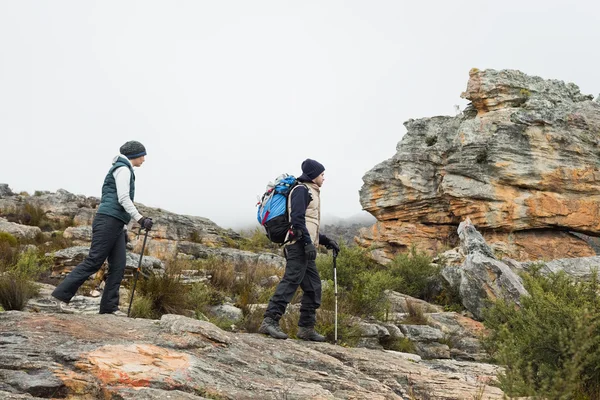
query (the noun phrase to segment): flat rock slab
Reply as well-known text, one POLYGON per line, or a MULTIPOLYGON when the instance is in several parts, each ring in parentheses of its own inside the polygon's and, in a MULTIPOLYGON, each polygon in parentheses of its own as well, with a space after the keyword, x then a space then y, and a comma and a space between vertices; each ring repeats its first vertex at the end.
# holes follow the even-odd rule
POLYGON ((279 341, 262 335, 226 332, 209 323, 181 316, 167 315, 160 320, 131 319, 109 315, 63 314, 33 313, 12 311, 0 313, 0 394, 7 393, 8 399, 47 398, 92 399, 99 398, 140 399, 282 399, 409 399, 411 394, 417 398, 427 395, 431 399, 470 399, 483 389, 486 399, 503 399, 503 392, 490 384, 494 379, 499 367, 491 365, 447 360, 443 365, 424 361, 403 353, 336 346, 326 343, 313 343, 294 340, 279 341))

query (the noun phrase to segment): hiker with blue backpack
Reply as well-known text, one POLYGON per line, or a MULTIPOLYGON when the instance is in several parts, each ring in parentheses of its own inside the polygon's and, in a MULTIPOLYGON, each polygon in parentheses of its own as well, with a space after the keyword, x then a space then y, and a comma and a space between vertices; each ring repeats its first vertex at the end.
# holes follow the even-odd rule
POLYGON ((299 286, 303 291, 297 337, 304 340, 323 342, 326 338, 315 331, 316 311, 321 306, 321 280, 316 266, 317 246, 322 245, 339 253, 339 246, 335 241, 320 233, 320 189, 324 181, 324 166, 315 160, 307 159, 301 164, 302 174, 297 180, 288 176, 284 177, 282 185, 274 184, 272 189, 266 193, 259 209, 259 221, 266 228, 268 237, 275 242, 285 243, 284 252, 286 263, 284 275, 268 304, 259 332, 278 339, 287 339, 288 335, 281 330, 279 321, 299 286), (285 208, 282 214, 268 221, 270 212, 281 214, 276 211, 278 199, 282 199, 285 208), (277 224, 284 229, 275 229, 277 224), (284 194, 272 197, 278 193, 284 194))

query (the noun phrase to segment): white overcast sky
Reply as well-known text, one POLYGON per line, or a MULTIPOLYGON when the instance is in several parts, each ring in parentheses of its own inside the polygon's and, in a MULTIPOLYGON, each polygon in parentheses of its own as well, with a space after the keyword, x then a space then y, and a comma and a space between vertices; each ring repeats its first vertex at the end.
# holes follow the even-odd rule
POLYGON ((528 74, 578 83, 583 93, 597 95, 600 90, 600 7, 588 1, 304 1, 59 1, 0 0, 0 183, 8 183, 14 191, 63 190, 99 198, 103 179, 120 146, 127 140, 138 140, 148 148, 146 163, 136 171, 136 201, 178 213, 207 217, 224 227, 250 226, 255 220, 256 199, 268 182, 284 171, 299 176, 301 162, 309 156, 326 166, 326 180, 322 190, 322 213, 326 216, 349 217, 361 212, 358 193, 365 172, 392 155, 405 130, 404 120, 439 115, 454 115, 454 105, 466 106, 461 98, 471 68, 518 69, 528 74))

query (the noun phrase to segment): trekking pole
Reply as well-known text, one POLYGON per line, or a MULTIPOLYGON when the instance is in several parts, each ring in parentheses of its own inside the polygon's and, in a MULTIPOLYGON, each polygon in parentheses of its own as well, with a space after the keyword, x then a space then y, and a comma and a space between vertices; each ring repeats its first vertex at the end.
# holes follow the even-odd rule
MULTIPOLYGON (((134 283, 132 291, 129 305, 127 315, 129 318, 135 291, 138 278, 141 268, 146 242, 148 237, 148 232, 150 232, 146 229, 143 243, 139 259, 138 267, 135 271, 134 275, 134 283)), ((141 228, 140 228, 140 234, 141 232, 141 228)))
POLYGON ((338 340, 338 301, 337 278, 337 270, 336 265, 337 255, 337 251, 334 250, 333 255, 333 263, 334 285, 335 300, 334 327, 334 344, 338 345, 337 344, 338 340))

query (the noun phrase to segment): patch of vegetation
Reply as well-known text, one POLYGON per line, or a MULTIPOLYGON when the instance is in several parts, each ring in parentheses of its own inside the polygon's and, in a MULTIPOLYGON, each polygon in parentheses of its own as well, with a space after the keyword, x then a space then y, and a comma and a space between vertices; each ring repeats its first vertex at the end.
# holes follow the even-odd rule
POLYGON ((244 250, 258 252, 264 251, 273 252, 280 252, 281 248, 278 244, 271 242, 264 232, 262 228, 257 227, 252 231, 247 231, 241 233, 243 237, 239 245, 240 250, 244 250))
POLYGON ((143 302, 151 301, 152 315, 157 318, 165 314, 184 314, 189 306, 189 302, 186 288, 181 281, 181 271, 176 262, 167 263, 165 274, 159 275, 152 274, 146 279, 138 279, 136 294, 146 298, 146 300, 141 300, 140 309, 142 309, 147 305, 143 302))
MULTIPOLYGON (((337 273, 339 302, 344 302, 347 306, 348 314, 364 317, 371 316, 381 319, 389 307, 389 301, 384 290, 401 285, 401 278, 393 275, 390 269, 377 263, 370 258, 367 250, 359 247, 347 247, 342 242, 340 246, 341 250, 337 258, 337 273)), ((331 256, 320 254, 317 258, 317 266, 321 279, 333 280, 333 261, 331 256)))
POLYGON ((397 255, 388 266, 392 274, 397 278, 390 289, 414 297, 430 302, 434 301, 439 294, 442 283, 441 272, 441 266, 432 263, 432 258, 427 253, 421 252, 413 245, 409 252, 397 255))
POLYGON ((3 266, 14 264, 16 260, 18 241, 14 236, 9 233, 5 232, 0 232, 0 272, 3 266))
POLYGON ((600 287, 597 276, 589 281, 576 281, 561 272, 544 277, 535 268, 531 273, 523 275, 524 284, 530 295, 521 298, 521 307, 509 301, 496 301, 485 313, 485 324, 492 332, 483 343, 498 363, 506 366, 505 372, 499 376, 500 387, 510 396, 532 396, 551 399, 600 399, 600 287))
POLYGON ((11 208, 0 209, 0 216, 4 217, 10 222, 18 223, 22 225, 35 226, 39 227, 42 231, 47 232, 58 230, 63 230, 68 227, 73 226, 74 222, 72 217, 67 218, 53 219, 49 218, 46 212, 41 207, 26 203, 20 206, 11 208))
POLYGON ((384 348, 384 349, 396 351, 406 353, 411 353, 416 354, 415 344, 409 339, 405 337, 401 338, 394 338, 390 337, 382 340, 380 342, 384 348))
POLYGON ((423 306, 422 306, 415 302, 408 300, 407 305, 408 316, 402 321, 403 324, 416 325, 427 325, 428 321, 424 313, 423 306))
POLYGON ((38 287, 34 282, 49 267, 49 262, 46 258, 40 257, 35 250, 29 250, 18 255, 16 262, 0 269, 0 305, 6 310, 22 310, 25 306, 28 300, 35 296, 38 292, 38 287))
POLYGON ((140 296, 135 296, 131 308, 130 316, 134 318, 139 318, 152 319, 157 318, 157 314, 153 308, 154 303, 152 298, 142 295, 140 296))

